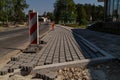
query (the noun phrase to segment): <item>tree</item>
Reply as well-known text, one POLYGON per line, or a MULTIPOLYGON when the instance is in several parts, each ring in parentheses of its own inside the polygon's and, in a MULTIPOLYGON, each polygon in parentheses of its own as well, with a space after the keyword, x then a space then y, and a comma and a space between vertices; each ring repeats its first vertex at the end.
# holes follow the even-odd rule
POLYGON ((83 24, 87 24, 87 15, 83 5, 79 4, 77 4, 76 7, 77 7, 76 12, 77 10, 77 20, 76 20, 79 24, 79 25, 83 24))
POLYGON ((1 17, 0 15, 0 21, 5 22, 6 20, 6 22, 15 20, 13 21, 19 21, 25 18, 25 13, 23 12, 25 8, 28 8, 28 3, 27 5, 26 0, 0 0, 0 13, 1 17))
POLYGON ((23 11, 24 11, 25 8, 28 8, 28 3, 27 5, 26 0, 12 0, 13 4, 13 9, 14 9, 13 13, 14 15, 15 21, 19 21, 23 19, 24 19, 25 15, 23 11))
POLYGON ((91 12, 92 14, 92 7, 91 6, 93 5, 89 4, 85 4, 84 7, 85 10, 87 15, 87 20, 90 21, 91 21, 92 16, 91 12))
POLYGON ((6 15, 6 11, 5 10, 6 4, 5 0, 0 0, 0 21, 4 22, 5 20, 4 16, 6 15))
POLYGON ((92 5, 92 9, 91 7, 92 11, 91 13, 93 21, 95 21, 97 19, 96 15, 97 17, 96 13, 96 9, 97 10, 95 5, 92 5))
POLYGON ((79 26, 82 22, 81 20, 84 20, 82 21, 86 23, 88 22, 86 21, 102 21, 104 18, 104 7, 99 5, 97 6, 93 4, 94 5, 88 4, 83 4, 85 5, 81 4, 77 4, 76 7, 77 16, 77 20, 76 20, 79 24, 79 26), (81 15, 82 15, 82 16, 81 17, 81 15))
POLYGON ((97 14, 97 20, 99 20, 103 21, 104 19, 104 7, 100 5, 98 6, 97 7, 97 11, 96 16, 97 14))
POLYGON ((66 23, 70 22, 76 17, 75 10, 76 6, 75 8, 75 4, 73 0, 56 0, 56 1, 54 5, 54 14, 56 23, 58 23, 60 21, 66 23))
POLYGON ((50 12, 47 12, 47 18, 51 20, 52 22, 54 19, 54 14, 50 12))

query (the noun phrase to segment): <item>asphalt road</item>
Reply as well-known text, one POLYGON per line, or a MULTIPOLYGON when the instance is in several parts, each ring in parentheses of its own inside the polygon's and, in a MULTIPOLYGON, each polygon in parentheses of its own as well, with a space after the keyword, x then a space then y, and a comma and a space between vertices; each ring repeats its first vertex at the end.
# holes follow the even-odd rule
MULTIPOLYGON (((25 43, 29 41, 29 29, 27 28, 23 28, 15 30, 14 30, 2 32, 0 32, 0 58, 1 58, 5 55, 13 51, 14 50, 15 50, 20 46, 21 46, 25 43)), ((50 25, 45 24, 41 24, 40 27, 40 35, 41 35, 47 31, 49 30, 50 25)))

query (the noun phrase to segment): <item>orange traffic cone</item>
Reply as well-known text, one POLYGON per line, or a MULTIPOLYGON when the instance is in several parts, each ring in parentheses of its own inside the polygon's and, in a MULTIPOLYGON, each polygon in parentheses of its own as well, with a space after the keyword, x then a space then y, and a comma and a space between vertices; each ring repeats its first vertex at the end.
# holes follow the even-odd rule
POLYGON ((54 30, 54 21, 52 21, 52 30, 54 30))

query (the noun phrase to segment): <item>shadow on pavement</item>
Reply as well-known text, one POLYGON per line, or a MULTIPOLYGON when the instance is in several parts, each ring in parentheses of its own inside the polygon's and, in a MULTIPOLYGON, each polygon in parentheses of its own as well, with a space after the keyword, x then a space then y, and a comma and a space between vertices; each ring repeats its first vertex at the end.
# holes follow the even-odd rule
MULTIPOLYGON (((119 76, 117 76, 118 73, 120 73, 119 69, 120 65, 120 62, 117 60, 108 60, 110 61, 101 62, 103 63, 95 62, 95 63, 90 61, 87 65, 86 65, 89 71, 89 75, 91 79, 89 80, 118 80, 119 78, 119 76), (114 75, 115 73, 116 75, 114 75)), ((80 36, 84 36, 88 38, 91 36, 86 35, 90 33, 83 33, 87 31, 84 31, 89 29, 73 29, 71 30, 74 38, 79 46, 81 50, 81 52, 85 53, 83 54, 86 59, 90 59, 90 60, 94 58, 94 57, 90 55, 91 53, 87 51, 87 50, 84 45, 83 43, 82 45, 81 39, 74 34, 76 33, 80 35, 80 36)), ((86 79, 84 80, 88 80, 90 79, 86 79)))

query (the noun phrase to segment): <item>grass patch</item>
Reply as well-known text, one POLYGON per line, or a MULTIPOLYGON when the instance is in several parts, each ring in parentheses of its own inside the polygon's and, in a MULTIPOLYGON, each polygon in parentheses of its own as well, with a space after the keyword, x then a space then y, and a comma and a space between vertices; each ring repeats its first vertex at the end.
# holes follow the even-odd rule
POLYGON ((79 24, 64 24, 64 26, 67 26, 76 28, 80 28, 85 29, 87 25, 80 25, 79 27, 79 24))

